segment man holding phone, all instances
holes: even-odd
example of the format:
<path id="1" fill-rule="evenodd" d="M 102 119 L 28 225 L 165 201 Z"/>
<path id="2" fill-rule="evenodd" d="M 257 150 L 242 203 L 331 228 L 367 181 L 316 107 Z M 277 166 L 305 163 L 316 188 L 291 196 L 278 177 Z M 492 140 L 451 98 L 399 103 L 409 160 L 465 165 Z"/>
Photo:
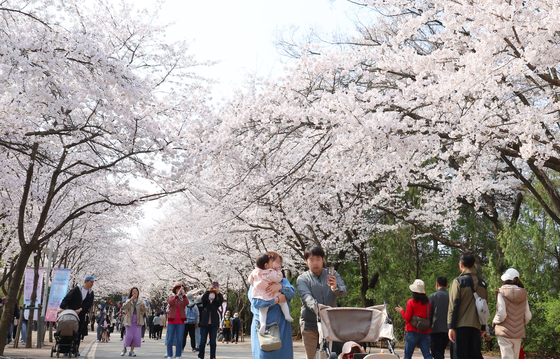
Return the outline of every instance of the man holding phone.
<path id="1" fill-rule="evenodd" d="M 302 337 L 307 359 L 313 359 L 317 353 L 318 340 L 317 315 L 316 310 L 317 304 L 321 304 L 333 307 L 337 307 L 337 298 L 347 296 L 348 292 L 347 288 L 339 275 L 333 267 L 323 268 L 325 259 L 325 254 L 322 248 L 318 247 L 307 248 L 304 254 L 304 258 L 309 270 L 299 276 L 297 282 L 297 289 L 301 299 L 302 304 L 300 326 L 302 329 Z M 335 347 L 334 342 L 333 348 L 336 352 Z"/>

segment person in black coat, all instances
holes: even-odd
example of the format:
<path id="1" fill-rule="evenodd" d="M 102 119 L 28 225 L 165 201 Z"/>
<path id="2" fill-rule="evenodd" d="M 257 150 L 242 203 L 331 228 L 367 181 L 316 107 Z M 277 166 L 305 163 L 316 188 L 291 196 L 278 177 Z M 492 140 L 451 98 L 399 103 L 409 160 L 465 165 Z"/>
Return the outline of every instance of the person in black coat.
<path id="1" fill-rule="evenodd" d="M 91 276 L 86 277 L 83 285 L 77 286 L 67 293 L 61 303 L 59 312 L 66 309 L 71 309 L 77 312 L 80 321 L 79 328 L 80 338 L 82 338 L 88 334 L 88 324 L 86 318 L 86 314 L 90 309 L 93 304 L 94 298 L 94 293 L 92 289 L 95 279 Z M 79 348 L 79 341 L 78 343 L 78 350 Z"/>
<path id="2" fill-rule="evenodd" d="M 216 358 L 216 337 L 218 328 L 220 321 L 218 310 L 223 305 L 223 295 L 219 291 L 219 287 L 212 285 L 211 290 L 206 291 L 202 297 L 203 310 L 200 316 L 201 340 L 199 344 L 199 352 L 198 359 L 204 359 L 206 343 L 208 335 L 210 335 L 210 358 Z"/>

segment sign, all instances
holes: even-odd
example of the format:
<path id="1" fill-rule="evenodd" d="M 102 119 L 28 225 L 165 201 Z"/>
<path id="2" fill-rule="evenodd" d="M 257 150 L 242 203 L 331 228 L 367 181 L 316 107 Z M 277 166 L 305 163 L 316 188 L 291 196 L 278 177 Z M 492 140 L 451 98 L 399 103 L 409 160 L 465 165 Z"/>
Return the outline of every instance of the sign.
<path id="1" fill-rule="evenodd" d="M 70 269 L 55 268 L 53 270 L 52 283 L 50 289 L 48 304 L 47 309 L 46 316 L 45 320 L 51 322 L 55 322 L 57 317 L 57 313 L 59 309 L 61 303 L 63 299 L 66 295 L 68 291 L 69 282 L 70 276 Z"/>
<path id="2" fill-rule="evenodd" d="M 34 268 L 30 267 L 26 267 L 25 271 L 24 294 L 24 306 L 31 306 L 31 297 L 33 289 L 34 275 Z M 37 288 L 35 306 L 38 306 L 41 302 L 43 282 L 43 277 L 44 269 L 40 267 L 38 271 L 39 277 Z M 34 320 L 38 320 L 39 312 L 38 310 L 34 310 Z M 29 319 L 29 310 L 26 309 L 24 312 L 25 319 Z"/>

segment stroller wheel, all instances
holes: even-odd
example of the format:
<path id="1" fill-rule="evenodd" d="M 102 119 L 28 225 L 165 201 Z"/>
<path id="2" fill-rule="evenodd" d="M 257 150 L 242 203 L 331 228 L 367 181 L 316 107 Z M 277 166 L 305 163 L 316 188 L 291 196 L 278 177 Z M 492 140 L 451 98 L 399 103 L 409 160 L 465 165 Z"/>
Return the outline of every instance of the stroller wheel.
<path id="1" fill-rule="evenodd" d="M 332 353 L 329 355 L 329 359 L 336 359 L 338 358 L 336 353 Z"/>

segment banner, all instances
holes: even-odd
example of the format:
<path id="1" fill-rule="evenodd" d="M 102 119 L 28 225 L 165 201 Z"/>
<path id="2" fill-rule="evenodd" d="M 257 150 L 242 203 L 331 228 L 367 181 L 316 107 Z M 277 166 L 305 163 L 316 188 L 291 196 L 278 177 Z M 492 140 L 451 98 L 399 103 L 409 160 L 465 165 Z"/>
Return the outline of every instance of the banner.
<path id="1" fill-rule="evenodd" d="M 57 313 L 59 309 L 61 303 L 63 299 L 66 295 L 68 291 L 69 282 L 70 276 L 70 269 L 56 268 L 53 269 L 52 282 L 50 289 L 47 309 L 46 316 L 46 321 L 55 322 L 57 317 Z"/>
<path id="2" fill-rule="evenodd" d="M 34 275 L 34 268 L 30 267 L 26 267 L 25 271 L 24 294 L 24 305 L 28 307 L 31 303 L 31 297 L 33 289 Z M 35 304 L 36 308 L 41 302 L 42 298 L 43 276 L 44 271 L 42 267 L 38 269 L 39 278 L 37 288 L 36 300 Z M 38 320 L 39 315 L 38 310 L 34 310 L 34 320 Z M 25 319 L 29 319 L 29 310 L 25 310 L 24 315 Z"/>

